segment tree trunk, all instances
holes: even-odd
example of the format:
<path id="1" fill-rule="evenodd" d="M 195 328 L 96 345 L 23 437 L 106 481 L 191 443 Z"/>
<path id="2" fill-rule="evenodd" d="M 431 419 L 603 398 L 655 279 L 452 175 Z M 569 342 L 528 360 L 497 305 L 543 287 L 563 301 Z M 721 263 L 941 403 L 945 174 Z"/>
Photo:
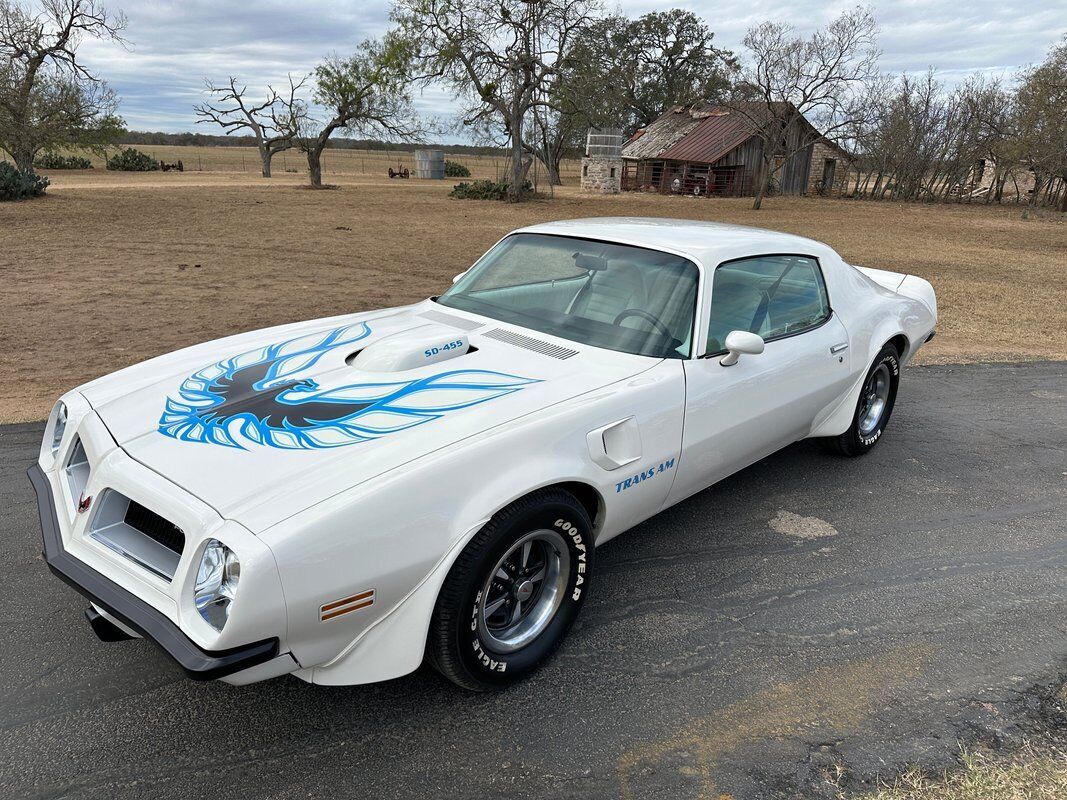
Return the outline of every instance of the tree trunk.
<path id="1" fill-rule="evenodd" d="M 522 200 L 523 194 L 523 182 L 526 177 L 526 171 L 523 166 L 523 113 L 521 109 L 513 105 L 511 112 L 510 126 L 511 130 L 511 173 L 508 177 L 508 203 L 516 203 Z"/>
<path id="2" fill-rule="evenodd" d="M 32 171 L 33 165 L 34 153 L 32 149 L 21 147 L 15 147 L 11 154 L 17 168 L 23 171 Z"/>
<path id="3" fill-rule="evenodd" d="M 322 146 L 315 144 L 307 152 L 310 184 L 312 188 L 322 188 L 322 179 L 321 158 Z"/>
<path id="4" fill-rule="evenodd" d="M 1035 172 L 1034 177 L 1034 186 L 1029 198 L 1028 205 L 1031 209 L 1035 208 L 1038 204 L 1040 194 L 1044 184 L 1044 178 Z"/>
<path id="5" fill-rule="evenodd" d="M 546 164 L 546 170 L 549 183 L 552 186 L 562 186 L 562 182 L 560 176 L 560 163 L 562 159 L 555 155 L 552 155 Z"/>
<path id="6" fill-rule="evenodd" d="M 757 179 L 756 193 L 752 207 L 752 210 L 760 210 L 763 198 L 766 192 L 770 179 L 770 174 L 769 165 L 765 158 L 761 158 L 759 171 Z"/>
<path id="7" fill-rule="evenodd" d="M 273 152 L 271 148 L 265 144 L 260 144 L 258 148 L 262 164 L 262 177 L 267 178 L 271 178 L 271 163 Z"/>

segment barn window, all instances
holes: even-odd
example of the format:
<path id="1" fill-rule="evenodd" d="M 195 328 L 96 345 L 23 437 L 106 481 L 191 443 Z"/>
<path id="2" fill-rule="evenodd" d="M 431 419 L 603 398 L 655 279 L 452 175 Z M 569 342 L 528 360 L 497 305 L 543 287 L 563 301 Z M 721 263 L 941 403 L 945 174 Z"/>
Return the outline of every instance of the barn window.
<path id="1" fill-rule="evenodd" d="M 582 170 L 583 177 L 587 177 L 588 175 L 588 165 L 587 164 L 583 165 Z"/>
<path id="2" fill-rule="evenodd" d="M 611 166 L 610 171 L 610 178 L 613 179 L 616 177 L 616 168 Z"/>

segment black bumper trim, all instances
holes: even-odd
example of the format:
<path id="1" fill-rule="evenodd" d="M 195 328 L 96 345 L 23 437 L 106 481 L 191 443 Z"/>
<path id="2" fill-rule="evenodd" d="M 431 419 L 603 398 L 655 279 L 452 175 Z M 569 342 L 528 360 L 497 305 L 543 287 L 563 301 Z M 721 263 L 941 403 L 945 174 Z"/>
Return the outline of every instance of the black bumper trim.
<path id="1" fill-rule="evenodd" d="M 278 639 L 273 638 L 230 649 L 218 651 L 204 651 L 185 635 L 176 624 L 147 603 L 69 554 L 63 547 L 54 500 L 50 485 L 39 465 L 35 464 L 26 471 L 37 496 L 44 544 L 43 557 L 54 574 L 109 614 L 153 643 L 174 659 L 190 678 L 201 681 L 218 679 L 270 660 L 278 655 Z"/>

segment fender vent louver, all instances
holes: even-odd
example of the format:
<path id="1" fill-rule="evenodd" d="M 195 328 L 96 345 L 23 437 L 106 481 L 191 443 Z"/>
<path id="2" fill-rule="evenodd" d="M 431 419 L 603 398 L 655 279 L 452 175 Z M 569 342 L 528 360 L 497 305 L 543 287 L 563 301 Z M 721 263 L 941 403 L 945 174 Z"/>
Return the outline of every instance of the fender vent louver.
<path id="1" fill-rule="evenodd" d="M 468 331 L 472 331 L 485 325 L 485 323 L 476 321 L 468 320 L 464 318 L 447 314 L 434 310 L 427 310 L 418 315 L 424 318 L 456 328 Z"/>
<path id="2" fill-rule="evenodd" d="M 511 331 L 497 328 L 483 333 L 483 336 L 562 360 L 567 359 L 578 354 L 578 351 Z"/>

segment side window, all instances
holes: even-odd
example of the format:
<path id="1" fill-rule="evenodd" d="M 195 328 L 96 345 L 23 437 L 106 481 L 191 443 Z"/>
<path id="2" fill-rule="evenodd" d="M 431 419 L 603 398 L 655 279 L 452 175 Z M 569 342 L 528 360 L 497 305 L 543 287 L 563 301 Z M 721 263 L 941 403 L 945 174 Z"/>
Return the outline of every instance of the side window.
<path id="1" fill-rule="evenodd" d="M 709 354 L 723 351 L 726 337 L 731 331 L 740 330 L 757 333 L 765 339 L 771 339 L 817 326 L 826 320 L 830 311 L 825 285 L 817 261 L 807 256 L 782 255 L 778 256 L 763 256 L 727 262 L 719 266 L 713 275 L 712 301 L 707 350 Z"/>

